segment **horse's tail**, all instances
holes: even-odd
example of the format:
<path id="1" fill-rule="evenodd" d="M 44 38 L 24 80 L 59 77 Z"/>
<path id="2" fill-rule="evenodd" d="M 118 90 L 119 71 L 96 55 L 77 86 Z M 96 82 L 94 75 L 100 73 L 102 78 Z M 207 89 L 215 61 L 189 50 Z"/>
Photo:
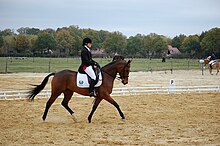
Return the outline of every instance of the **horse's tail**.
<path id="1" fill-rule="evenodd" d="M 28 99 L 32 101 L 33 99 L 34 101 L 34 97 L 43 90 L 47 83 L 50 76 L 55 75 L 55 73 L 50 73 L 50 74 L 46 76 L 40 85 L 32 85 L 37 87 L 34 88 L 30 91 L 28 96 L 26 97 L 30 98 Z"/>

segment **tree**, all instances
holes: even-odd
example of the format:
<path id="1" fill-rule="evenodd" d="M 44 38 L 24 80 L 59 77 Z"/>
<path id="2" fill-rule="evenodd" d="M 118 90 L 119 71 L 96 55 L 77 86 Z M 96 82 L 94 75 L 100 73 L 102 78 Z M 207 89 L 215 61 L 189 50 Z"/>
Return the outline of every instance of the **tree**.
<path id="1" fill-rule="evenodd" d="M 40 29 L 36 28 L 29 28 L 28 30 L 27 28 L 26 34 L 31 35 L 37 35 L 40 31 Z"/>
<path id="2" fill-rule="evenodd" d="M 8 35 L 4 37 L 3 40 L 4 41 L 3 44 L 3 52 L 6 54 L 12 54 L 17 52 L 15 52 L 16 44 L 16 40 L 15 36 Z"/>
<path id="3" fill-rule="evenodd" d="M 182 49 L 180 50 L 191 58 L 200 57 L 201 53 L 201 45 L 200 47 L 199 37 L 196 35 L 191 35 L 187 37 L 184 40 L 182 45 L 180 49 Z"/>
<path id="4" fill-rule="evenodd" d="M 149 35 L 145 36 L 144 35 L 143 42 L 143 48 L 145 53 L 144 54 L 149 58 L 152 56 L 153 52 L 152 46 L 153 40 L 153 38 Z"/>
<path id="5" fill-rule="evenodd" d="M 117 32 L 112 32 L 114 33 L 110 33 L 106 39 L 103 45 L 103 46 L 108 54 L 114 54 L 112 55 L 119 54 L 123 54 L 125 50 L 127 44 L 126 43 L 126 37 L 121 34 L 123 33 Z"/>
<path id="6" fill-rule="evenodd" d="M 153 33 L 150 34 L 146 36 L 144 36 L 143 43 L 143 47 L 145 51 L 145 54 L 149 56 L 147 57 L 151 57 L 150 58 L 154 56 L 155 57 L 160 57 L 163 51 L 164 53 L 164 50 L 167 50 L 168 40 L 169 39 L 167 39 L 163 36 L 158 35 Z"/>
<path id="7" fill-rule="evenodd" d="M 101 48 L 100 44 L 99 41 L 100 43 L 99 39 L 99 35 L 98 31 L 91 29 L 83 29 L 82 38 L 84 38 L 88 37 L 92 39 L 93 43 L 93 48 Z"/>
<path id="8" fill-rule="evenodd" d="M 31 51 L 27 49 L 31 48 L 30 47 L 30 44 L 28 38 L 24 35 L 18 35 L 16 39 L 16 49 L 17 53 L 26 53 Z"/>
<path id="9" fill-rule="evenodd" d="M 129 37 L 129 39 L 127 41 L 127 48 L 126 52 L 127 51 L 126 55 L 133 57 L 144 57 L 143 50 L 143 36 L 141 34 L 137 34 L 137 35 L 133 37 L 134 36 Z"/>
<path id="10" fill-rule="evenodd" d="M 43 31 L 48 33 L 52 35 L 54 35 L 56 31 L 55 30 L 51 28 L 48 28 L 44 30 Z"/>
<path id="11" fill-rule="evenodd" d="M 199 37 L 199 41 L 201 42 L 203 38 L 204 38 L 207 32 L 202 32 Z"/>
<path id="12" fill-rule="evenodd" d="M 18 29 L 17 28 L 17 32 L 20 34 L 26 34 L 26 32 L 28 28 L 26 27 L 27 28 L 22 27 Z"/>
<path id="13" fill-rule="evenodd" d="M 0 49 L 3 45 L 3 38 L 4 37 L 0 36 Z"/>
<path id="14" fill-rule="evenodd" d="M 40 31 L 41 30 L 37 28 L 33 28 L 25 27 L 26 28 L 22 27 L 18 29 L 17 28 L 17 32 L 20 34 L 31 35 L 37 35 Z"/>
<path id="15" fill-rule="evenodd" d="M 69 55 L 71 54 L 71 50 L 73 50 L 73 45 L 75 42 L 75 41 L 73 37 L 74 36 L 71 36 L 69 31 L 65 29 L 62 29 L 56 32 L 56 36 L 55 36 L 57 44 L 57 48 L 59 49 L 59 53 L 65 55 Z"/>
<path id="16" fill-rule="evenodd" d="M 14 35 L 14 33 L 12 29 L 6 29 L 2 31 L 1 32 L 1 36 Z"/>
<path id="17" fill-rule="evenodd" d="M 98 38 L 99 42 L 99 44 L 102 46 L 103 43 L 106 39 L 109 33 L 108 31 L 100 30 L 98 33 L 99 40 Z"/>
<path id="18" fill-rule="evenodd" d="M 156 52 L 156 56 L 159 57 L 161 56 L 162 52 L 164 52 L 164 50 L 167 50 L 168 43 L 167 42 L 163 37 L 158 35 L 159 36 L 155 36 L 153 39 L 153 43 L 152 41 L 153 45 L 152 43 L 153 47 L 152 45 L 154 51 Z"/>
<path id="19" fill-rule="evenodd" d="M 46 53 L 44 52 L 49 52 L 49 50 L 54 50 L 56 47 L 56 41 L 53 35 L 48 33 L 49 32 L 43 32 L 39 33 L 38 37 L 35 43 L 35 51 L 41 54 Z"/>
<path id="20" fill-rule="evenodd" d="M 201 42 L 201 47 L 204 52 L 206 55 L 207 56 L 209 55 L 211 51 L 214 51 L 217 56 L 220 57 L 220 28 L 214 28 L 212 29 L 207 32 L 206 33 L 204 37 Z"/>
<path id="21" fill-rule="evenodd" d="M 184 39 L 186 36 L 182 34 L 178 35 L 180 36 L 175 36 L 172 40 L 171 44 L 173 47 L 180 48 L 184 40 Z"/>
<path id="22" fill-rule="evenodd" d="M 0 54 L 4 54 L 3 43 L 3 38 L 0 34 Z"/>
<path id="23" fill-rule="evenodd" d="M 27 36 L 29 43 L 29 48 L 31 49 L 29 49 L 32 53 L 33 55 L 34 51 L 36 42 L 38 38 L 38 36 L 36 35 L 29 35 Z"/>

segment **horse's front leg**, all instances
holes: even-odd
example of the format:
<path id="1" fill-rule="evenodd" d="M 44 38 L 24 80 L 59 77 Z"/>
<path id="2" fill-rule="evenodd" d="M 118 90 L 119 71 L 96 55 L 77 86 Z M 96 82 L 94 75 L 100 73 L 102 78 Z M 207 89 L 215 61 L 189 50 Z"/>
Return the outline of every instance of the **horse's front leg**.
<path id="1" fill-rule="evenodd" d="M 210 67 L 209 71 L 212 76 L 213 74 L 212 73 L 212 69 Z"/>
<path id="2" fill-rule="evenodd" d="M 99 104 L 102 100 L 102 99 L 99 95 L 98 98 L 97 96 L 93 105 L 92 110 L 89 115 L 88 118 L 88 122 L 91 123 L 91 120 L 93 115 L 97 108 Z"/>
<path id="3" fill-rule="evenodd" d="M 125 117 L 119 106 L 117 102 L 112 99 L 110 95 L 107 96 L 106 95 L 104 99 L 115 106 L 117 109 L 122 119 L 125 119 Z"/>

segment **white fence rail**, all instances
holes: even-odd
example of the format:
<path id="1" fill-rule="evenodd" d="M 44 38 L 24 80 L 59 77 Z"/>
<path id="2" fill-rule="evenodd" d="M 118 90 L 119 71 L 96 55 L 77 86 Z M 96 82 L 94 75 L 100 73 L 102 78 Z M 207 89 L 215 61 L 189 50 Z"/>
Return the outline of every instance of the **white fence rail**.
<path id="1" fill-rule="evenodd" d="M 199 93 L 216 92 L 220 92 L 220 85 L 218 86 L 155 86 L 137 87 L 118 88 L 113 88 L 112 96 L 123 96 L 140 95 L 144 94 L 155 93 L 159 94 L 160 93 L 167 94 L 186 93 Z M 28 95 L 28 90 L 17 90 L 13 91 L 0 91 L 0 100 L 13 100 L 26 99 L 26 98 Z M 37 94 L 37 98 L 48 98 L 50 95 L 51 90 L 43 90 L 38 96 Z M 75 97 L 84 97 L 78 94 L 74 94 Z M 59 98 L 63 98 L 63 95 L 60 95 Z"/>

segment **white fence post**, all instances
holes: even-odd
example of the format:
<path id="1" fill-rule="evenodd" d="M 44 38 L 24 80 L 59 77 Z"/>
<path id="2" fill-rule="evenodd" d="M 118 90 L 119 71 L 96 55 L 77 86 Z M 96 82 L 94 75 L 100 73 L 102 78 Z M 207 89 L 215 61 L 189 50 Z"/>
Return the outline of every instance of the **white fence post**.
<path id="1" fill-rule="evenodd" d="M 191 93 L 195 92 L 199 93 L 216 92 L 220 92 L 220 86 L 218 85 L 215 85 L 211 86 L 175 86 L 175 89 L 170 89 L 170 86 L 154 86 L 136 87 L 117 88 L 113 88 L 112 96 L 128 96 L 145 94 L 152 93 L 161 94 L 159 93 L 167 94 L 174 93 L 172 94 L 179 93 Z M 0 91 L 0 100 L 14 100 L 18 99 L 23 100 L 21 99 L 26 99 L 27 96 L 29 91 L 27 90 L 16 90 L 14 91 Z M 44 90 L 44 91 L 40 93 L 37 97 L 38 98 L 49 98 L 50 92 L 52 91 L 48 90 Z M 76 97 L 83 97 L 80 95 L 76 94 Z M 63 99 L 63 95 L 62 95 L 58 97 Z M 172 91 L 175 90 L 175 92 Z"/>

